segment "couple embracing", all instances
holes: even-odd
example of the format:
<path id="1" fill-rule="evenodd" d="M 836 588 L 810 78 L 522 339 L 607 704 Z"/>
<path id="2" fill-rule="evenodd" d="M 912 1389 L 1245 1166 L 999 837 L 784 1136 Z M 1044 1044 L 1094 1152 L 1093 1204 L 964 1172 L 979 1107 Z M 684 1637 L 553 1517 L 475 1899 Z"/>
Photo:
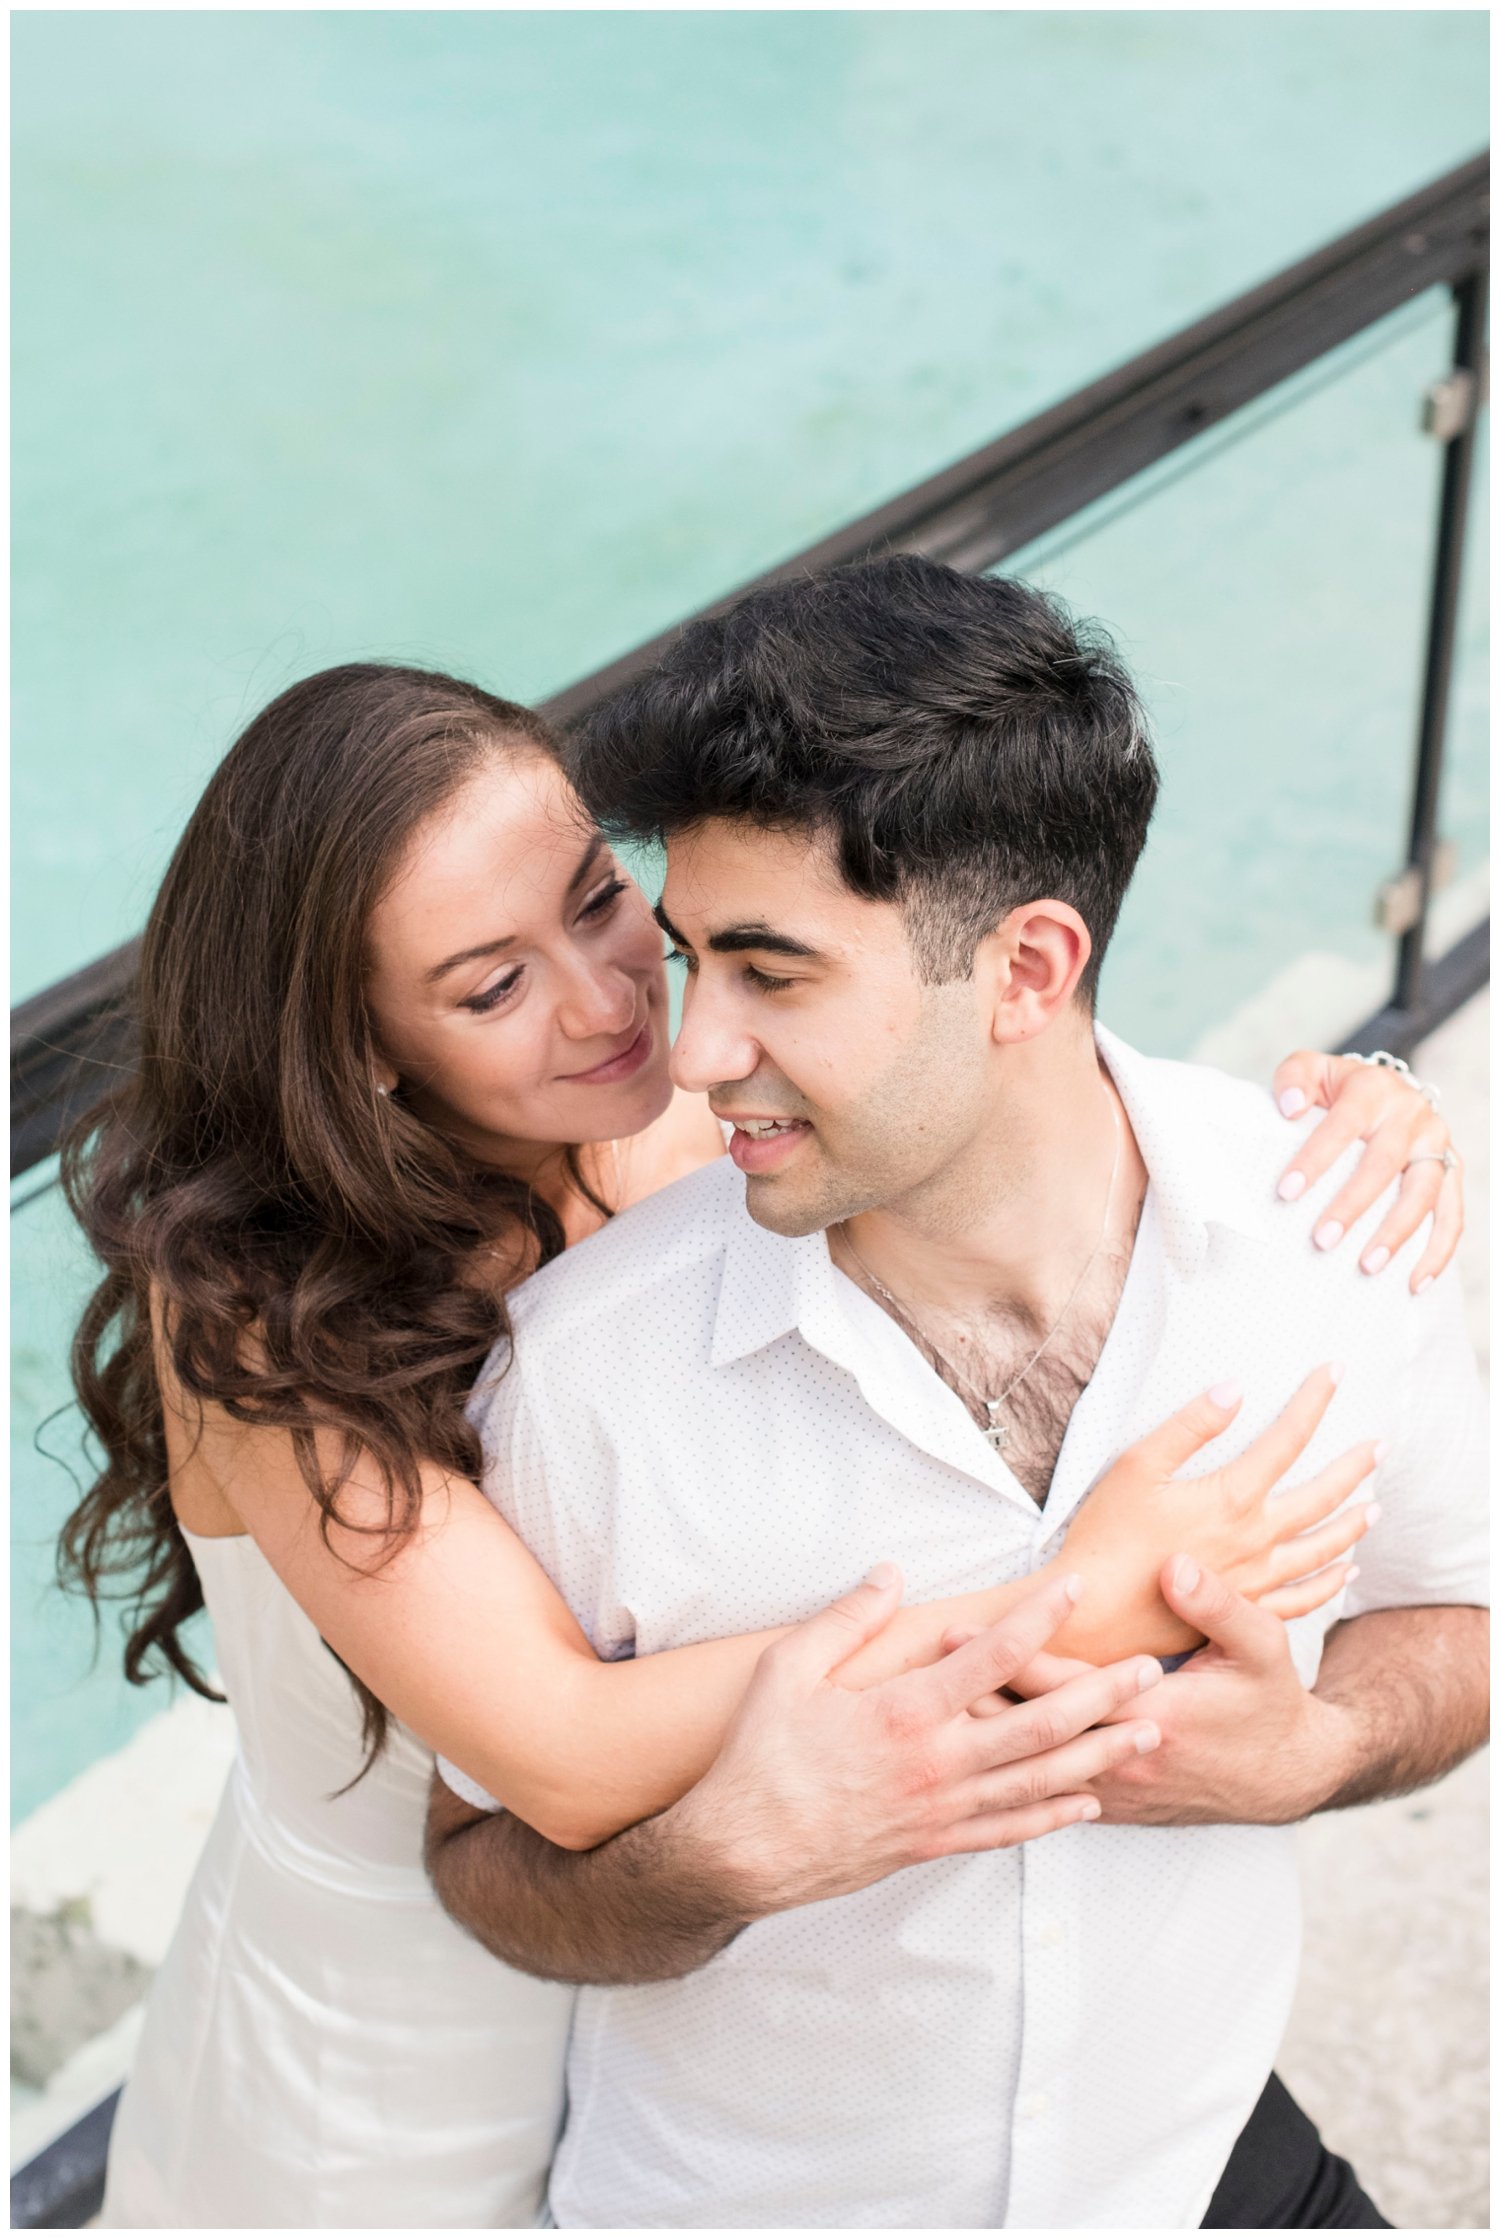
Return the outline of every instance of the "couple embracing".
<path id="1" fill-rule="evenodd" d="M 120 2105 L 104 2219 L 116 2227 L 1017 2227 L 1380 2222 L 1270 2075 L 1296 1975 L 1294 1820 L 1435 1778 L 1481 1739 L 1485 1699 L 1480 1398 L 1446 1262 L 1458 1221 L 1443 1124 L 1390 1074 L 1308 1055 L 1278 1074 L 1284 1113 L 1334 1107 L 1309 1139 L 1259 1090 L 1133 1052 L 1093 1020 L 1099 966 L 1150 819 L 1158 780 L 1135 694 L 1109 648 L 1028 588 L 896 558 L 761 592 L 683 638 L 563 748 L 532 714 L 446 677 L 364 665 L 297 684 L 248 727 L 195 811 L 152 914 L 142 963 L 142 1066 L 69 1155 L 69 1189 L 107 1270 L 75 1352 L 80 1393 L 107 1458 L 64 1543 L 84 1584 L 131 1583 L 133 1677 L 164 1661 L 204 1686 L 181 1627 L 206 1602 L 241 1745 Z M 666 841 L 656 920 L 605 835 Z M 688 969 L 669 1080 L 663 929 Z"/>

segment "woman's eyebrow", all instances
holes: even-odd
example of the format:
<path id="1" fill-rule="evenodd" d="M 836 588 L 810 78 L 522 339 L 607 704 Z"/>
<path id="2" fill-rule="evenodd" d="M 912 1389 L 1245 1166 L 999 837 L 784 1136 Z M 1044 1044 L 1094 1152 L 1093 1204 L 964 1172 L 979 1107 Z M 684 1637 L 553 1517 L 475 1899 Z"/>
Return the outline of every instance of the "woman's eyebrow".
<path id="1" fill-rule="evenodd" d="M 433 983 L 461 965 L 495 954 L 513 944 L 516 939 L 516 935 L 505 935 L 456 953 L 430 969 L 424 976 L 426 984 Z"/>
<path id="2" fill-rule="evenodd" d="M 499 952 L 514 943 L 516 936 L 508 933 L 456 953 L 430 969 L 425 975 L 425 983 L 432 984 L 459 966 Z M 589 841 L 569 881 L 565 894 L 570 898 L 586 880 L 601 851 L 606 843 L 602 834 L 596 832 Z"/>
<path id="3" fill-rule="evenodd" d="M 570 898 L 586 880 L 598 856 L 606 844 L 603 833 L 595 832 L 588 842 L 565 891 Z"/>

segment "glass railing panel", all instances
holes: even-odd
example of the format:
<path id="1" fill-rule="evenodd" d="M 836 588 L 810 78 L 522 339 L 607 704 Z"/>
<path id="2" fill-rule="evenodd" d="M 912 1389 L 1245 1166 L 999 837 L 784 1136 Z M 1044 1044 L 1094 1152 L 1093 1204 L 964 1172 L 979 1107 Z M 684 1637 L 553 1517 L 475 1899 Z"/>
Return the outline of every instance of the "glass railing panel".
<path id="1" fill-rule="evenodd" d="M 12 1322 L 11 1500 L 12 1824 L 25 1817 L 104 1753 L 115 1749 L 171 1699 L 166 1681 L 136 1690 L 124 1684 L 117 1612 L 106 1612 L 96 1641 L 89 1604 L 56 1589 L 55 1548 L 61 1525 L 93 1475 L 66 1367 L 73 1333 L 98 1271 L 57 1187 L 45 1187 L 49 1170 L 40 1168 L 17 1185 L 11 1222 Z M 213 1660 L 205 1618 L 193 1624 L 200 1654 Z"/>
<path id="2" fill-rule="evenodd" d="M 1489 632 L 1489 503 L 1490 425 L 1486 410 L 1477 429 L 1465 546 L 1465 554 L 1446 737 L 1438 832 L 1454 844 L 1457 860 L 1454 884 L 1434 898 L 1425 953 L 1435 957 L 1488 913 L 1492 753 L 1491 744 Z"/>
<path id="3" fill-rule="evenodd" d="M 1338 1035 L 1386 999 L 1392 974 L 1392 943 L 1374 924 L 1375 889 L 1404 863 L 1441 453 L 1419 426 L 1423 389 L 1447 370 L 1453 320 L 1447 296 L 1435 290 L 1006 564 L 1108 624 L 1145 693 L 1164 774 L 1162 803 L 1104 973 L 1101 1014 L 1127 1036 L 1165 1055 L 1199 1054 L 1254 1071 L 1263 1051 Z M 1482 827 L 1473 807 L 1479 779 L 1468 763 L 1459 874 L 1483 874 Z M 1465 692 L 1475 694 L 1478 677 L 1466 653 Z M 1470 564 L 1478 577 L 1484 548 L 1473 539 Z"/>
<path id="4" fill-rule="evenodd" d="M 133 934 L 195 793 L 245 717 L 293 678 L 338 660 L 384 654 L 452 666 L 521 699 L 558 688 L 992 437 L 1477 151 L 1485 133 L 1484 17 L 1459 13 L 911 11 L 185 11 L 22 12 L 14 33 L 15 995 L 25 996 Z"/>

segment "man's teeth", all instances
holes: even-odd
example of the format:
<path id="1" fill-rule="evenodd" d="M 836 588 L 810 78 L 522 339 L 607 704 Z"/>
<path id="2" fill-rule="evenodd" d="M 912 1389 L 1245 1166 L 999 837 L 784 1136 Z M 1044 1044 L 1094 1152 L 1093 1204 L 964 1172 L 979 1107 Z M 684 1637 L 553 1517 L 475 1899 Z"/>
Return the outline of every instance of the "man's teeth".
<path id="1" fill-rule="evenodd" d="M 754 1137 L 764 1137 L 791 1130 L 802 1123 L 794 1120 L 745 1119 L 735 1123 L 739 1131 Z"/>

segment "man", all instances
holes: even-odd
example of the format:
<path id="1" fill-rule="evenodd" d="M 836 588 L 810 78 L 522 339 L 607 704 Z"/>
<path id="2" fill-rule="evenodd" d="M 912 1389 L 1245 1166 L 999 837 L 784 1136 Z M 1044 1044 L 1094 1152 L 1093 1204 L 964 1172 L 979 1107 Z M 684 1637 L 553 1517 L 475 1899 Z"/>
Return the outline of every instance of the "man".
<path id="1" fill-rule="evenodd" d="M 772 1665 L 709 1777 L 671 1813 L 574 1859 L 438 1799 L 432 1868 L 448 1908 L 506 1956 L 544 1972 L 625 1984 L 581 1995 L 551 2207 L 560 2225 L 1196 2226 L 1269 2075 L 1296 1978 L 1297 1904 L 1290 1821 L 1433 1778 L 1478 1743 L 1484 1724 L 1481 1410 L 1452 1283 L 1415 1302 L 1288 1229 L 1271 1198 L 1285 1133 L 1259 1093 L 1200 1070 L 1144 1060 L 1092 1025 L 1098 970 L 1153 809 L 1157 778 L 1133 692 L 1111 653 L 1028 589 L 900 558 L 753 595 L 724 620 L 697 625 L 578 742 L 577 782 L 606 825 L 669 842 L 661 919 L 690 972 L 674 1072 L 736 1125 L 726 1165 L 664 1192 L 546 1271 L 516 1299 L 517 1358 L 483 1403 L 492 1491 L 607 1655 L 807 1617 L 864 1559 L 893 1555 L 918 1600 L 1034 1570 L 1112 1456 L 1198 1389 L 1237 1377 L 1247 1398 L 1215 1460 L 1259 1432 L 1318 1361 L 1348 1364 L 1305 1470 L 1364 1435 L 1388 1442 L 1378 1484 L 1385 1510 L 1343 1603 L 1283 1629 L 1187 1566 L 1163 1578 L 1168 1599 L 1211 1644 L 1149 1697 L 1163 1744 L 1095 1781 L 1105 1823 L 1065 1827 L 1022 1849 L 942 1857 L 810 1905 L 788 1882 L 799 1820 L 819 1807 L 781 1734 L 815 1721 L 816 1669 Z M 1260 2221 L 1379 2221 L 1347 2198 L 1326 2213 L 1287 2198 L 1287 2172 L 1270 2168 Z"/>

